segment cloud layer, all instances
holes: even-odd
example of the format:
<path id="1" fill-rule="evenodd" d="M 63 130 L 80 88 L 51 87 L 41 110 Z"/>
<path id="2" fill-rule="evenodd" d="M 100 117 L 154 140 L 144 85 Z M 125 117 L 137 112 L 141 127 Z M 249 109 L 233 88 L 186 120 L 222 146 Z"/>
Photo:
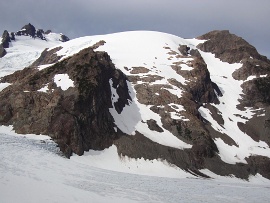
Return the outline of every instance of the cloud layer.
<path id="1" fill-rule="evenodd" d="M 218 30 L 225 29 L 244 38 L 258 49 L 260 53 L 267 55 L 270 59 L 270 51 L 269 47 L 270 41 L 270 28 L 269 24 L 270 14 L 269 10 L 270 6 L 270 0 L 264 0 L 194 0 L 187 1 L 177 0 L 113 0 L 115 1 L 101 0 L 97 1 L 91 0 L 41 0 L 37 1 L 31 0 L 11 0 L 0 2 L 0 33 L 6 29 L 10 31 L 14 31 L 18 30 L 24 25 L 30 22 L 38 28 L 51 29 L 57 32 L 62 32 L 72 38 L 88 35 L 101 34 L 132 30 L 153 30 L 165 32 L 188 38 L 196 37 L 212 30 Z"/>

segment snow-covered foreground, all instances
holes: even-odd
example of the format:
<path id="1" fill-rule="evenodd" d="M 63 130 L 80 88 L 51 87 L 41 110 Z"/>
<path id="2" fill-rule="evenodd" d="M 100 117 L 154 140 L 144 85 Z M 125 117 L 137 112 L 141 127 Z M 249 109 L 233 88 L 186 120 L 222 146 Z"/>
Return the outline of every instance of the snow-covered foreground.
<path id="1" fill-rule="evenodd" d="M 54 143 L 41 136 L 42 139 L 33 139 L 23 136 L 9 135 L 0 130 L 0 141 L 0 202 L 4 203 L 11 202 L 25 202 L 29 203 L 44 202 L 73 202 L 96 202 L 125 202 L 190 202 L 269 202 L 270 181 L 260 177 L 252 178 L 251 183 L 233 178 L 219 178 L 210 180 L 190 178 L 184 178 L 183 175 L 178 178 L 169 178 L 126 173 L 103 169 L 91 166 L 89 159 L 95 164 L 95 159 L 98 159 L 100 168 L 105 165 L 118 164 L 112 160 L 106 160 L 106 156 L 98 156 L 103 153 L 90 153 L 82 159 L 75 157 L 69 160 L 58 155 L 58 151 Z M 154 162 L 152 166 L 144 163 L 145 167 L 152 169 L 155 173 L 158 169 Z M 164 173 L 172 173 L 176 176 L 176 172 L 166 171 L 164 166 L 159 166 Z M 120 166 L 112 166 L 112 168 L 116 168 Z M 132 171 L 137 172 L 133 167 Z M 134 166 L 134 163 L 129 166 Z"/>

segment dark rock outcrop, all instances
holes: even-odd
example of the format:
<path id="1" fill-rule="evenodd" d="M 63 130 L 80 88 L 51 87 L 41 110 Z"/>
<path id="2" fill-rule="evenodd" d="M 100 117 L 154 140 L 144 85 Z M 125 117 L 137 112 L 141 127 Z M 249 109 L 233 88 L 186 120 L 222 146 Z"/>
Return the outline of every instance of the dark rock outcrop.
<path id="1" fill-rule="evenodd" d="M 196 49 L 191 49 L 190 51 L 190 55 L 194 57 L 201 57 L 201 56 L 200 52 Z"/>
<path id="2" fill-rule="evenodd" d="M 33 25 L 29 23 L 21 28 L 22 29 L 18 31 L 14 34 L 20 36 L 29 36 L 33 38 L 38 38 L 42 40 L 46 40 L 46 35 L 51 33 L 53 31 L 49 30 L 48 29 L 45 33 L 43 29 L 36 29 Z M 62 34 L 60 35 L 61 39 L 58 39 L 63 42 L 69 41 L 69 39 L 66 35 Z"/>
<path id="3" fill-rule="evenodd" d="M 46 49 L 42 52 L 40 56 L 32 65 L 32 66 L 36 66 L 48 64 L 52 64 L 58 62 L 59 59 L 61 59 L 61 56 L 59 56 L 55 53 L 58 51 L 63 47 L 57 47 L 53 49 L 52 48 L 49 52 L 48 49 Z"/>
<path id="4" fill-rule="evenodd" d="M 10 36 L 11 34 L 10 39 L 15 41 L 16 39 L 15 38 L 15 34 L 16 33 L 12 32 L 11 31 Z"/>
<path id="5" fill-rule="evenodd" d="M 228 164 L 223 162 L 216 154 L 217 150 L 216 146 L 213 142 L 208 136 L 201 134 L 201 138 L 198 139 L 192 149 L 188 149 L 182 150 L 161 145 L 150 140 L 141 134 L 137 132 L 134 136 L 130 136 L 124 135 L 118 139 L 113 142 L 117 147 L 118 153 L 122 156 L 127 156 L 133 158 L 143 158 L 151 160 L 155 159 L 162 160 L 166 160 L 170 164 L 172 164 L 196 176 L 199 176 L 209 178 L 209 177 L 198 170 L 206 168 L 219 175 L 226 176 L 230 176 L 234 175 L 235 177 L 244 179 L 248 180 L 250 175 L 255 175 L 258 173 L 262 174 L 265 177 L 270 179 L 269 166 L 269 158 L 260 156 L 253 156 L 247 159 L 248 164 L 239 163 L 233 164 Z"/>
<path id="6" fill-rule="evenodd" d="M 36 33 L 36 29 L 33 25 L 29 23 L 29 24 L 26 25 L 21 28 L 22 29 L 18 31 L 17 30 L 16 35 L 20 36 L 23 35 L 34 37 L 35 37 Z"/>
<path id="7" fill-rule="evenodd" d="M 9 34 L 7 30 L 5 30 L 2 35 L 2 41 L 0 43 L 0 58 L 1 58 L 5 56 L 7 52 L 6 52 L 5 48 L 9 48 L 9 44 L 11 41 L 10 35 Z"/>
<path id="8" fill-rule="evenodd" d="M 150 130 L 160 132 L 164 132 L 164 130 L 159 126 L 155 120 L 151 119 L 149 120 L 147 120 L 147 124 Z"/>
<path id="9" fill-rule="evenodd" d="M 207 66 L 203 59 L 200 57 L 196 57 L 192 62 L 193 71 L 192 69 L 190 72 L 190 77 L 197 77 L 197 81 L 191 82 L 185 87 L 187 91 L 191 93 L 194 101 L 204 103 L 219 103 L 219 101 L 217 95 L 216 96 L 214 89 L 215 91 L 220 93 L 221 92 L 216 84 L 211 81 L 210 74 L 207 68 Z M 221 95 L 222 94 L 218 95 L 221 96 Z"/>
<path id="10" fill-rule="evenodd" d="M 0 58 L 6 55 L 6 53 L 7 53 L 2 44 L 0 44 Z"/>
<path id="11" fill-rule="evenodd" d="M 221 30 L 223 31 L 215 30 L 217 31 L 212 31 L 208 33 L 198 37 L 196 38 L 203 40 L 207 40 L 207 41 L 198 45 L 197 47 L 203 51 L 208 52 L 214 53 L 216 57 L 221 59 L 222 61 L 230 63 L 234 63 L 239 62 L 243 59 L 252 57 L 259 60 L 265 61 L 268 59 L 264 56 L 261 56 L 254 47 L 247 42 L 243 39 L 242 38 L 230 33 L 228 30 Z"/>
<path id="12" fill-rule="evenodd" d="M 38 29 L 36 32 L 35 36 L 36 34 L 36 38 L 37 37 L 43 40 L 47 40 L 46 39 L 44 35 L 44 31 L 42 29 Z"/>
<path id="13" fill-rule="evenodd" d="M 253 117 L 245 122 L 238 122 L 237 125 L 240 130 L 257 142 L 263 141 L 270 145 L 270 129 L 268 123 L 270 119 L 270 67 L 270 61 L 266 57 L 259 54 L 256 49 L 242 38 L 230 33 L 227 31 L 213 31 L 199 37 L 198 39 L 208 40 L 196 46 L 203 51 L 210 52 L 223 61 L 230 63 L 241 63 L 242 67 L 236 69 L 232 75 L 234 79 L 243 81 L 242 87 L 243 91 L 242 97 L 239 101 L 237 108 L 243 110 L 246 108 L 252 108 L 255 112 Z M 270 172 L 269 168 L 266 163 L 269 163 L 269 158 L 260 156 L 251 156 L 246 159 L 248 163 L 245 167 L 246 169 L 242 172 L 254 174 L 259 173 L 263 175 L 264 177 L 269 178 Z M 207 167 L 214 172 L 218 170 L 214 163 L 206 162 Z M 216 134 L 212 129 L 211 134 Z M 226 170 L 233 170 L 226 167 Z"/>
<path id="14" fill-rule="evenodd" d="M 188 51 L 191 50 L 189 49 L 191 48 L 186 45 L 180 45 L 178 49 L 183 56 L 187 56 L 188 55 Z"/>
<path id="15" fill-rule="evenodd" d="M 123 108 L 130 98 L 124 98 L 128 93 L 128 89 L 126 85 L 126 78 L 121 71 L 117 70 L 112 63 L 109 56 L 104 52 L 94 52 L 91 48 L 87 48 L 77 54 L 41 71 L 36 70 L 33 66 L 3 78 L 2 81 L 14 83 L 0 93 L 1 98 L 0 105 L 0 123 L 6 125 L 13 124 L 15 131 L 21 133 L 47 134 L 53 138 L 68 158 L 74 151 L 77 154 L 82 155 L 84 151 L 91 149 L 100 150 L 110 146 L 117 137 L 114 127 L 114 121 L 109 111 L 112 106 L 111 97 L 111 92 L 109 80 L 113 80 L 113 86 L 117 88 L 121 103 L 118 108 Z M 67 74 L 74 82 L 74 86 L 64 91 L 53 82 L 53 77 L 57 74 L 63 74 Z M 47 93 L 38 91 L 41 88 L 47 85 L 49 90 Z"/>
<path id="16" fill-rule="evenodd" d="M 61 40 L 59 41 L 65 42 L 70 40 L 66 35 L 62 34 L 61 35 Z"/>
<path id="17" fill-rule="evenodd" d="M 53 31 L 50 30 L 45 31 L 45 34 L 49 34 Z"/>
<path id="18" fill-rule="evenodd" d="M 11 41 L 11 39 L 7 30 L 6 29 L 3 33 L 2 38 L 2 44 L 3 48 L 9 48 L 9 44 Z"/>

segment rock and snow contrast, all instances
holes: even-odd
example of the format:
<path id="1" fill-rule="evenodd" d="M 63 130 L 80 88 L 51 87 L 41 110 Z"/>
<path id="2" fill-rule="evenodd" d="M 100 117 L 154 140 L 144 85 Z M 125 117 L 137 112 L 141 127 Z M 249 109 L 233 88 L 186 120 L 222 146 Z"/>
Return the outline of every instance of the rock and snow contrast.
<path id="1" fill-rule="evenodd" d="M 0 59 L 0 125 L 0 141 L 3 178 L 1 189 L 7 183 L 6 191 L 18 182 L 40 183 L 44 190 L 48 189 L 50 184 L 59 184 L 69 191 L 75 191 L 74 199 L 67 198 L 67 202 L 87 202 L 87 196 L 92 195 L 95 202 L 113 201 L 118 202 L 178 202 L 181 197 L 186 201 L 227 202 L 229 197 L 234 202 L 260 200 L 253 196 L 249 190 L 257 193 L 263 202 L 267 200 L 266 192 L 270 177 L 270 61 L 258 53 L 255 48 L 241 38 L 226 31 L 213 31 L 194 39 L 184 39 L 170 34 L 148 31 L 136 31 L 85 37 L 70 40 L 64 35 L 36 29 L 29 23 L 16 33 L 4 32 L 2 39 L 3 55 Z M 183 182 L 198 192 L 193 199 L 188 199 L 189 192 L 179 185 Z M 202 193 L 203 186 L 195 186 L 199 183 L 216 189 Z M 30 173 L 35 164 L 44 166 L 48 171 L 38 167 L 28 176 L 22 174 Z M 241 194 L 237 194 L 233 187 L 223 188 L 232 183 L 238 187 Z M 159 182 L 165 183 L 162 187 L 154 186 L 154 190 L 148 189 Z M 51 175 L 60 182 L 45 179 Z M 53 191 L 48 190 L 52 198 L 58 198 Z M 7 191 L 4 201 L 16 197 L 9 196 Z M 224 194 L 217 195 L 218 189 L 225 190 Z M 252 196 L 249 200 L 241 199 L 244 195 Z M 98 183 L 98 187 L 94 189 L 92 183 Z M 41 134 L 49 137 L 39 139 Z M 124 185 L 117 178 L 126 181 Z M 171 185 L 166 188 L 166 180 Z M 214 195 L 214 199 L 209 199 L 209 195 Z M 30 163 L 23 162 L 30 158 Z M 147 182 L 143 187 L 138 185 Z M 179 188 L 187 194 L 179 192 Z M 175 192 L 173 198 L 168 197 Z M 69 158 L 65 159 L 61 154 Z"/>

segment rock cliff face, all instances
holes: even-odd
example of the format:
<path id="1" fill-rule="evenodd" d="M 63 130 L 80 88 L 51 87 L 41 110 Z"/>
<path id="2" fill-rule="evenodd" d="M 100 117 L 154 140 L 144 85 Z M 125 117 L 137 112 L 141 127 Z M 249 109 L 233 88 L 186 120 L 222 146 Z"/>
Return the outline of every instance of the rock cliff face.
<path id="1" fill-rule="evenodd" d="M 270 134 L 269 127 L 267 124 L 269 119 L 270 89 L 270 61 L 266 57 L 259 54 L 256 49 L 241 38 L 226 31 L 213 31 L 199 37 L 199 39 L 208 40 L 202 44 L 198 45 L 201 50 L 214 53 L 216 57 L 223 61 L 230 63 L 241 63 L 242 67 L 233 72 L 232 76 L 237 80 L 243 80 L 242 88 L 244 93 L 238 108 L 242 109 L 250 107 L 257 109 L 263 108 L 266 116 L 263 118 L 254 118 L 245 123 L 239 123 L 239 128 L 257 141 L 263 140 L 270 144 Z"/>
<path id="2" fill-rule="evenodd" d="M 216 57 L 221 59 L 223 61 L 230 63 L 236 63 L 241 61 L 242 59 L 251 57 L 259 60 L 266 61 L 268 60 L 265 56 L 261 56 L 257 51 L 256 48 L 251 45 L 243 39 L 242 38 L 230 33 L 228 30 L 220 31 L 216 30 L 203 35 L 199 37 L 198 38 L 198 39 L 207 40 L 207 41 L 198 45 L 198 48 L 202 50 L 202 51 L 214 53 Z"/>
<path id="3" fill-rule="evenodd" d="M 9 48 L 9 42 L 11 42 L 11 39 L 7 30 L 5 30 L 2 35 L 2 39 L 0 45 L 0 58 L 6 55 L 6 51 L 5 48 Z"/>
<path id="4" fill-rule="evenodd" d="M 4 45 L 0 44 L 0 58 L 1 58 L 6 55 L 6 51 L 3 46 Z"/>
<path id="5" fill-rule="evenodd" d="M 108 55 L 103 52 L 94 52 L 92 48 L 87 48 L 77 54 L 54 65 L 42 71 L 38 71 L 34 65 L 30 67 L 3 78 L 2 81 L 14 84 L 1 92 L 0 122 L 6 125 L 13 124 L 16 131 L 22 133 L 48 134 L 59 144 L 60 148 L 68 158 L 72 152 L 82 155 L 84 151 L 91 149 L 101 150 L 110 146 L 117 137 L 115 132 L 113 119 L 108 110 L 112 107 L 109 79 L 113 82 L 113 86 L 118 87 L 118 90 L 123 92 L 122 104 L 118 106 L 125 105 L 129 98 L 125 98 L 127 89 L 125 81 L 127 77 L 113 66 Z M 58 74 L 67 74 L 74 82 L 74 86 L 64 91 L 53 82 L 53 77 Z M 45 86 L 49 87 L 47 92 L 38 91 Z"/>
<path id="6" fill-rule="evenodd" d="M 158 159 L 165 160 L 197 176 L 209 177 L 200 170 L 206 168 L 219 175 L 234 175 L 238 177 L 248 179 L 249 175 L 259 173 L 270 180 L 269 158 L 270 132 L 270 61 L 265 57 L 260 55 L 255 48 L 241 38 L 226 31 L 214 31 L 198 37 L 200 43 L 196 46 L 182 40 L 176 49 L 172 48 L 165 42 L 160 52 L 165 52 L 165 56 L 170 65 L 156 62 L 151 65 L 144 63 L 137 66 L 124 66 L 121 70 L 116 67 L 119 55 L 113 55 L 113 63 L 109 54 L 104 51 L 96 51 L 109 46 L 110 40 L 102 40 L 77 52 L 73 51 L 80 45 L 72 43 L 67 48 L 60 46 L 44 50 L 40 57 L 29 67 L 2 78 L 0 83 L 12 83 L 0 93 L 0 125 L 13 125 L 16 132 L 21 133 L 48 134 L 55 141 L 66 156 L 70 157 L 73 152 L 79 155 L 90 149 L 102 150 L 113 145 L 117 146 L 119 156 L 127 156 L 133 158 Z M 222 67 L 213 67 L 208 60 L 209 56 L 207 52 L 213 53 L 218 60 L 215 64 L 227 62 L 233 65 L 237 63 L 231 74 L 216 76 L 212 71 Z M 223 86 L 226 81 L 229 87 L 231 82 L 240 87 L 231 87 L 241 89 L 237 97 L 230 98 L 230 92 Z M 59 87 L 59 75 L 64 75 L 73 83 L 67 88 Z M 251 144 L 251 149 L 246 149 L 240 138 L 247 139 Z M 180 147 L 165 140 L 172 138 L 185 146 Z M 255 155 L 242 153 L 241 149 L 254 151 Z M 81 46 L 92 43 L 92 37 L 87 43 L 83 41 Z M 124 129 L 133 127 L 133 132 Z M 233 69 L 226 64 L 229 72 Z M 71 55 L 63 56 L 71 50 Z M 230 154 L 230 158 L 226 158 L 226 152 Z M 159 57 L 155 56 L 153 60 L 157 61 Z M 166 136 L 160 140 L 156 137 Z M 231 155 L 232 149 L 237 152 Z M 258 145 L 263 141 L 266 145 Z M 230 149 L 224 152 L 224 147 Z M 127 54 L 123 51 L 121 56 Z M 43 70 L 42 65 L 47 65 Z"/>

